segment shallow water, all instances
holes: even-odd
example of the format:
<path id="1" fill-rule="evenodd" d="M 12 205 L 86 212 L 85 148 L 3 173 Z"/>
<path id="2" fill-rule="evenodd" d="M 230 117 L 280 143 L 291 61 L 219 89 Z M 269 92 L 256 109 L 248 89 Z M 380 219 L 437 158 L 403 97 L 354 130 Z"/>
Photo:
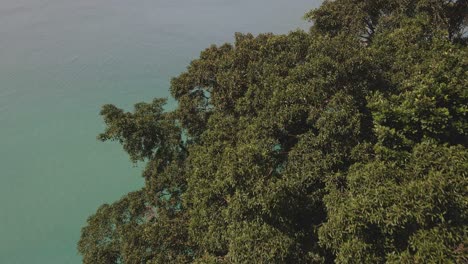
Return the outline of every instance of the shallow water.
<path id="1" fill-rule="evenodd" d="M 268 32 L 283 33 L 298 27 L 305 28 L 309 25 L 300 19 L 307 10 L 318 5 L 319 0 L 241 0 L 237 1 L 217 0 L 140 0 L 136 1 L 112 0 L 1 0 L 0 5 L 0 263 L 12 264 L 17 263 L 81 263 L 75 247 L 81 229 L 87 218 L 100 204 L 114 201 L 126 193 L 141 187 L 140 168 L 134 168 L 118 144 L 96 142 L 96 136 L 103 128 L 98 112 L 102 104 L 113 103 L 126 108 L 139 101 L 148 101 L 155 97 L 168 97 L 169 79 L 184 70 L 190 59 L 197 57 L 199 51 L 211 44 L 232 41 L 233 32 Z"/>

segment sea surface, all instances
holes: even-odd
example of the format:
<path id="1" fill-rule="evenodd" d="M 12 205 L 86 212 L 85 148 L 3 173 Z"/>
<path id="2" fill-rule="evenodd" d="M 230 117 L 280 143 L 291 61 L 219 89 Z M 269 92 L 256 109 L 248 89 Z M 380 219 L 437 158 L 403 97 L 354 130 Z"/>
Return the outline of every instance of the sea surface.
<path id="1" fill-rule="evenodd" d="M 87 219 L 102 203 L 111 203 L 130 191 L 139 189 L 143 184 L 140 167 L 134 167 L 117 143 L 98 143 L 96 136 L 104 127 L 98 113 L 102 104 L 112 103 L 129 110 L 135 102 L 150 101 L 153 97 L 169 97 L 169 79 L 182 72 L 190 61 L 198 56 L 200 51 L 213 43 L 219 44 L 232 41 L 234 32 L 265 32 L 284 33 L 297 28 L 307 29 L 310 25 L 302 20 L 303 13 L 319 5 L 319 0 L 110 0 L 0 0 L 0 264 L 55 264 L 80 263 L 81 259 L 76 249 L 81 227 L 85 225 Z M 169 108 L 174 107 L 174 101 L 170 101 Z"/>

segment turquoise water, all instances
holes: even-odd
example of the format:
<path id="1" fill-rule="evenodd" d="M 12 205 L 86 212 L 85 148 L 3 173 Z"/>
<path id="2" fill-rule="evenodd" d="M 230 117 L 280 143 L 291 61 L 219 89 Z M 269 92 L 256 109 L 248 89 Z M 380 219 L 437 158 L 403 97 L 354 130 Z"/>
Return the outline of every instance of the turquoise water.
<path id="1" fill-rule="evenodd" d="M 0 5 L 0 264 L 31 263 L 81 263 L 75 248 L 80 230 L 89 216 L 103 203 L 114 201 L 126 193 L 141 187 L 140 168 L 134 168 L 118 144 L 100 143 L 94 138 L 104 128 L 98 114 L 101 104 L 113 103 L 129 109 L 133 103 L 158 97 L 168 97 L 169 78 L 176 75 L 209 44 L 232 41 L 233 32 L 268 32 L 283 33 L 298 27 L 305 28 L 309 26 L 300 18 L 309 9 L 317 6 L 318 1 L 306 0 L 242 0 L 238 1 L 216 0 L 141 0 L 135 1 L 111 0 L 1 0 Z"/>

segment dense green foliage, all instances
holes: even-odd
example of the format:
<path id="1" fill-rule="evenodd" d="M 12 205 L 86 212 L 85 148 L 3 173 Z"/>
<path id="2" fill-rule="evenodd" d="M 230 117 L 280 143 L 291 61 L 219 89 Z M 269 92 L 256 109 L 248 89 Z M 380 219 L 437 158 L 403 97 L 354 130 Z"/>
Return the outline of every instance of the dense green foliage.
<path id="1" fill-rule="evenodd" d="M 147 183 L 142 190 L 129 194 L 113 205 L 103 205 L 87 222 L 78 247 L 85 263 L 459 263 L 466 263 L 468 234 L 468 70 L 466 32 L 468 0 L 406 0 L 338 0 L 325 2 L 321 7 L 306 14 L 306 18 L 314 22 L 310 32 L 295 31 L 285 35 L 262 34 L 255 37 L 249 34 L 236 34 L 235 43 L 209 47 L 187 67 L 187 71 L 172 80 L 171 93 L 178 102 L 178 108 L 170 113 L 163 110 L 164 100 L 136 104 L 134 112 L 126 112 L 112 105 L 104 106 L 102 112 L 107 128 L 98 139 L 119 141 L 134 162 L 143 161 L 147 164 L 143 174 Z"/>

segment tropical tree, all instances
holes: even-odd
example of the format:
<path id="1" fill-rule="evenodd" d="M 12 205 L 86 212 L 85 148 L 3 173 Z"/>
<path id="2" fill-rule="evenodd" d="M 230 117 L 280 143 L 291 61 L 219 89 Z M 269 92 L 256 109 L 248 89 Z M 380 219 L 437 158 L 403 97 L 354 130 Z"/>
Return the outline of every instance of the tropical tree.
<path id="1" fill-rule="evenodd" d="M 105 105 L 101 113 L 108 128 L 97 138 L 119 141 L 133 162 L 145 162 L 145 188 L 124 197 L 113 205 L 103 205 L 83 228 L 79 248 L 85 263 L 414 263 L 467 262 L 468 162 L 468 101 L 466 27 L 468 9 L 466 0 L 377 1 L 336 0 L 324 2 L 322 6 L 306 14 L 306 18 L 314 22 L 309 33 L 298 30 L 284 35 L 262 34 L 235 34 L 235 43 L 209 47 L 171 82 L 171 95 L 179 102 L 175 111 L 164 112 L 165 99 L 136 104 L 134 112 L 126 112 L 112 105 Z"/>

